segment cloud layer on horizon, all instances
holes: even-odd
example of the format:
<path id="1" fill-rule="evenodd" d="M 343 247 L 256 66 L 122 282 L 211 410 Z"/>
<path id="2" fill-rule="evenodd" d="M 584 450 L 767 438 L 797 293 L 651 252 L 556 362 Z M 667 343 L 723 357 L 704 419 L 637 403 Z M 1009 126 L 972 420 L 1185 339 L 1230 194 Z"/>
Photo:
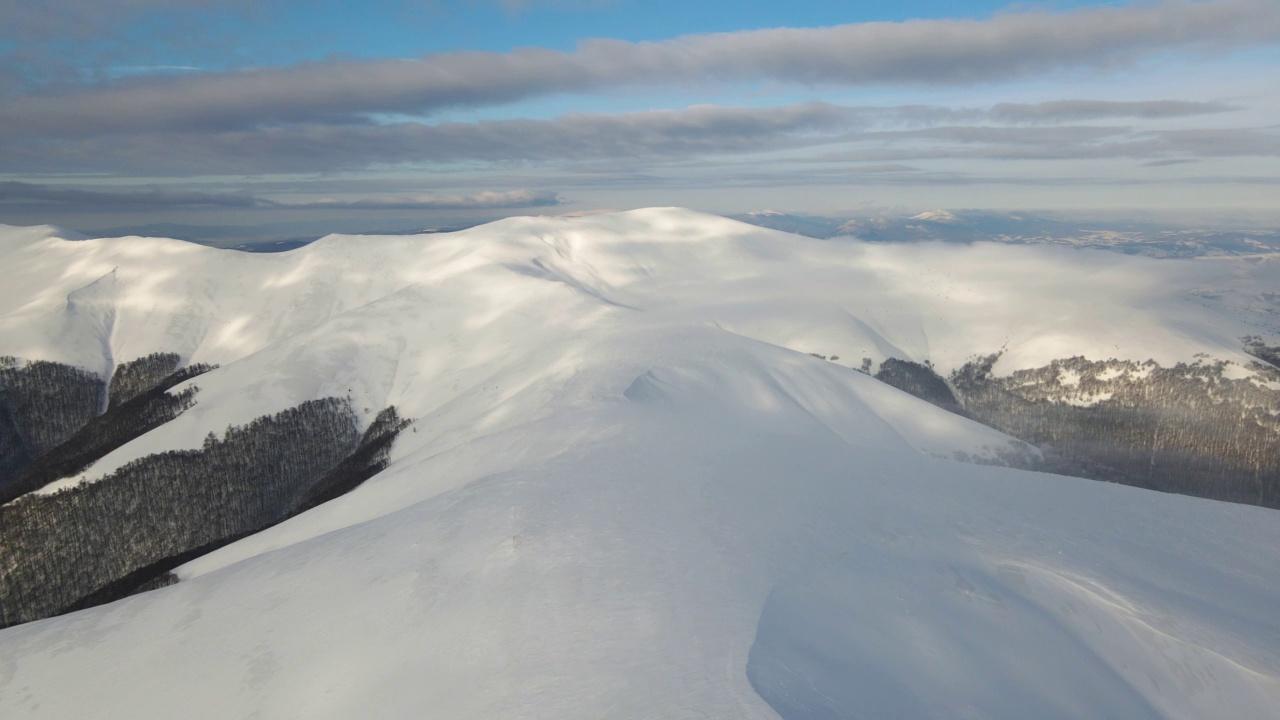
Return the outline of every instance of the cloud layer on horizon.
<path id="1" fill-rule="evenodd" d="M 952 157 L 984 157 L 976 148 L 994 149 L 985 157 L 1009 159 L 1008 147 L 1023 148 L 1027 158 L 1101 157 L 1107 155 L 1164 159 L 1170 156 L 1213 157 L 1275 153 L 1274 133 L 1261 130 L 1143 131 L 1114 122 L 1153 118 L 1192 118 L 1232 111 L 1221 103 L 1162 101 L 1075 101 L 1034 104 L 1003 103 L 989 109 L 928 106 L 850 107 L 818 102 L 758 108 L 704 105 L 681 109 L 609 114 L 573 114 L 549 120 L 500 120 L 430 124 L 410 122 L 374 125 L 305 124 L 243 131 L 140 134 L 39 143 L 0 143 L 8 167 L 15 171 L 81 173 L 117 172 L 176 176 L 322 172 L 363 169 L 371 165 L 484 163 L 492 165 L 540 163 L 565 164 L 613 160 L 657 162 L 873 142 L 881 145 L 867 156 L 874 161 Z M 911 140 L 935 141 L 929 147 L 899 148 L 892 145 Z M 1065 124 L 1072 120 L 1111 121 L 1109 125 Z M 943 141 L 968 147 L 962 151 L 937 145 Z"/>

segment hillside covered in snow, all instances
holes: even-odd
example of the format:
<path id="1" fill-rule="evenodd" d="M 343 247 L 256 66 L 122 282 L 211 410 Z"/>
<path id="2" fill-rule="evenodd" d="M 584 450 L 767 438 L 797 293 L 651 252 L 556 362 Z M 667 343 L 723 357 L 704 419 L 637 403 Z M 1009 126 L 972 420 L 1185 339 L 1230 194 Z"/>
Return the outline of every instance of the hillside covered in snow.
<path id="1" fill-rule="evenodd" d="M 1183 258 L 1207 256 L 1244 256 L 1280 253 L 1280 230 L 1264 220 L 1224 216 L 1211 221 L 1201 220 L 1197 222 L 1158 217 L 1142 220 L 1110 218 L 1087 219 L 1059 213 L 1017 213 L 988 210 L 956 210 L 935 209 L 916 213 L 880 213 L 850 217 L 759 211 L 731 216 L 744 222 L 817 238 L 854 238 L 868 242 L 997 242 L 1006 244 L 1087 247 L 1161 258 Z M 199 229 L 175 228 L 185 233 L 200 233 Z M 267 250 L 273 246 L 265 244 L 258 246 Z"/>
<path id="2" fill-rule="evenodd" d="M 67 239 L 55 228 L 0 228 L 0 592 L 0 717 L 502 718 L 1280 718 L 1280 566 L 1280 456 L 1280 255 L 1159 259 L 1048 245 L 824 242 L 679 209 L 655 209 L 579 218 L 514 218 L 455 233 L 414 236 L 331 236 L 284 254 L 245 254 L 157 238 Z"/>

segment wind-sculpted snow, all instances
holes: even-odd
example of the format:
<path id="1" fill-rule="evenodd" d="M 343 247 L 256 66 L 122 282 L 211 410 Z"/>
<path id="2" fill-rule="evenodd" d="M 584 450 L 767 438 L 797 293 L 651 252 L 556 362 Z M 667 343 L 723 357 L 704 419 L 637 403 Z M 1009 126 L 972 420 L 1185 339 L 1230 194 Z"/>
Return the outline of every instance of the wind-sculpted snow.
<path id="1" fill-rule="evenodd" d="M 178 568 L 178 584 L 94 609 L 0 630 L 0 714 L 6 718 L 131 717 L 718 718 L 1273 718 L 1280 703 L 1279 512 L 950 459 L 959 454 L 991 459 L 1018 446 L 1011 438 L 853 371 L 863 357 L 931 362 L 943 378 L 975 357 L 1005 349 L 994 371 L 1005 374 L 1072 356 L 1185 362 L 1202 352 L 1245 368 L 1241 336 L 1278 344 L 1263 294 L 1278 284 L 1275 260 L 1159 261 L 1058 248 L 829 245 L 675 209 L 592 217 L 513 219 L 455 234 L 402 238 L 331 237 L 278 256 L 238 254 L 160 240 L 60 241 L 21 229 L 0 234 L 9 263 L 1 269 L 0 355 L 68 363 L 95 371 L 160 351 L 220 367 L 199 377 L 199 402 L 175 419 L 111 453 L 63 486 L 96 481 L 149 454 L 197 448 L 208 433 L 323 397 L 348 398 L 363 429 L 388 405 L 415 422 L 398 436 L 385 470 L 349 493 Z M 112 274 L 111 321 L 83 322 L 69 295 Z"/>

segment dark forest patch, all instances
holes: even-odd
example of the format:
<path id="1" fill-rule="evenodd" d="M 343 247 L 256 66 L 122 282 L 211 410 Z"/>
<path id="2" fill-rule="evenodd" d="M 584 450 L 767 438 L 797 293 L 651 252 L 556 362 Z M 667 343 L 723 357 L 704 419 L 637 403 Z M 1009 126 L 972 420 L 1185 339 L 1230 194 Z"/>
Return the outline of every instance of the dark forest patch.
<path id="1" fill-rule="evenodd" d="M 177 353 L 154 353 L 116 367 L 108 386 L 109 408 L 122 404 L 158 386 L 179 371 L 181 359 Z"/>
<path id="2" fill-rule="evenodd" d="M 1245 352 L 1277 368 L 1280 368 L 1280 346 L 1270 346 L 1266 345 L 1261 337 L 1257 336 L 1245 336 L 1242 340 L 1243 344 L 1243 348 Z"/>
<path id="3" fill-rule="evenodd" d="M 1016 371 L 1003 378 L 992 373 L 998 354 L 970 362 L 951 375 L 951 384 L 966 411 L 974 419 L 1048 451 L 1056 465 L 1045 469 L 1164 491 L 1280 509 L 1280 393 L 1266 382 L 1280 380 L 1280 370 L 1255 363 L 1251 378 L 1226 377 L 1227 362 L 1202 360 L 1163 367 L 1151 360 L 1142 363 L 1120 360 L 1091 361 L 1081 357 L 1057 360 L 1044 367 Z"/>
<path id="4" fill-rule="evenodd" d="M 356 419 L 346 400 L 331 398 L 313 401 L 227 430 L 223 438 L 209 437 L 201 449 L 165 452 L 140 458 L 102 479 L 47 495 L 26 495 L 0 508 L 0 628 L 118 599 L 139 590 L 165 585 L 172 568 L 355 488 L 384 467 L 395 435 L 406 425 L 391 407 L 383 411 L 362 437 L 357 431 Z M 138 396 L 120 405 L 125 408 L 144 396 Z"/>
<path id="5" fill-rule="evenodd" d="M 993 374 L 999 353 L 974 359 L 944 379 L 929 365 L 889 357 L 874 375 L 879 380 L 943 408 L 982 423 L 1039 448 L 1044 454 L 1030 465 L 1018 459 L 1010 465 L 1231 502 L 1280 508 L 1280 389 L 1280 368 L 1256 362 L 1247 367 L 1248 377 L 1227 377 L 1228 362 L 1203 359 L 1166 368 L 1150 360 L 1141 363 L 1114 359 L 1093 362 L 1081 356 L 1056 360 L 1043 367 L 1019 370 L 1004 378 Z M 1280 361 L 1280 348 L 1265 346 L 1259 338 L 1244 337 L 1246 350 L 1263 361 Z"/>
<path id="6" fill-rule="evenodd" d="M 122 375 L 118 369 L 113 379 L 111 400 L 105 413 L 89 419 L 66 440 L 35 458 L 0 487 L 0 503 L 6 503 L 60 479 L 75 475 L 114 450 L 179 416 L 194 404 L 198 387 L 193 386 L 169 395 L 168 390 L 214 368 L 207 365 L 193 365 L 161 377 L 136 375 L 122 390 L 116 380 Z M 171 369 L 167 362 L 156 370 Z"/>
<path id="7" fill-rule="evenodd" d="M 37 459 L 69 440 L 72 435 L 100 413 L 107 384 L 98 375 L 83 369 L 54 362 L 40 361 L 21 363 L 13 357 L 0 357 L 0 493 Z"/>
<path id="8" fill-rule="evenodd" d="M 895 358 L 887 358 L 873 376 L 878 380 L 926 401 L 955 413 L 965 415 L 965 412 L 944 379 L 938 375 L 930 363 L 923 364 Z"/>

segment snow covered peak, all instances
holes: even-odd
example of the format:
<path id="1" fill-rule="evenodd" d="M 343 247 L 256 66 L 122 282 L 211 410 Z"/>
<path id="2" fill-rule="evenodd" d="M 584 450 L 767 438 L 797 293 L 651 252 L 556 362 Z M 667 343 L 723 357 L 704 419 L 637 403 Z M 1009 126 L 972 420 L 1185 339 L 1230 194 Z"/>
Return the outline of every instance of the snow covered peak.
<path id="1" fill-rule="evenodd" d="M 137 357 L 161 350 L 179 352 L 194 362 L 229 363 L 407 288 L 493 297 L 526 292 L 559 294 L 597 310 L 624 307 L 652 312 L 675 307 L 687 317 L 797 350 L 855 358 L 895 355 L 954 368 L 972 355 L 1006 347 L 1005 369 L 1041 364 L 1066 352 L 1102 359 L 1113 356 L 1176 362 L 1203 351 L 1219 357 L 1240 357 L 1237 338 L 1275 321 L 1253 298 L 1276 280 L 1276 262 L 1165 262 L 1044 247 L 1011 248 L 828 244 L 685 209 L 660 208 L 585 217 L 520 217 L 458 232 L 415 236 L 331 236 L 290 252 L 267 255 L 212 250 L 176 241 L 136 239 L 29 243 L 31 237 L 48 237 L 49 230 L 5 229 L 0 240 L 13 249 L 0 273 L 0 353 L 99 368 L 112 357 Z M 97 350 L 60 344 L 68 295 L 115 271 L 120 295 L 109 334 L 97 339 Z"/>
<path id="2" fill-rule="evenodd" d="M 0 248 L 6 253 L 23 245 L 37 242 L 52 238 L 74 241 L 86 239 L 84 235 L 52 225 L 22 226 L 16 226 L 0 224 L 0 242 L 4 243 Z"/>
<path id="3" fill-rule="evenodd" d="M 415 423 L 398 437 L 387 468 L 355 491 L 181 567 L 179 584 L 105 606 L 0 631 L 0 714 L 7 718 L 120 717 L 315 717 L 564 718 L 719 717 L 801 720 L 831 717 L 1271 718 L 1280 698 L 1280 567 L 1280 513 L 976 463 L 1020 447 L 1003 434 L 909 396 L 852 369 L 862 358 L 931 361 L 943 372 L 1000 349 L 999 373 L 1069 357 L 1186 360 L 1198 352 L 1242 360 L 1237 338 L 1277 323 L 1263 294 L 1280 285 L 1280 262 L 1264 260 L 1162 261 L 1059 248 L 826 243 L 670 207 L 586 217 L 518 217 L 455 233 L 388 237 L 333 236 L 286 254 L 255 255 L 156 240 L 26 241 L 28 229 L 0 229 L 0 355 L 64 361 L 100 372 L 158 350 L 221 366 L 190 381 L 201 388 L 186 413 L 106 455 L 74 481 L 94 482 L 144 456 L 199 447 L 208 434 L 320 398 L 343 398 L 363 424 L 388 405 Z"/>
<path id="4" fill-rule="evenodd" d="M 957 216 L 950 212 L 944 209 L 937 209 L 922 212 L 909 218 L 909 219 L 914 220 L 942 223 L 953 223 L 958 221 Z"/>

